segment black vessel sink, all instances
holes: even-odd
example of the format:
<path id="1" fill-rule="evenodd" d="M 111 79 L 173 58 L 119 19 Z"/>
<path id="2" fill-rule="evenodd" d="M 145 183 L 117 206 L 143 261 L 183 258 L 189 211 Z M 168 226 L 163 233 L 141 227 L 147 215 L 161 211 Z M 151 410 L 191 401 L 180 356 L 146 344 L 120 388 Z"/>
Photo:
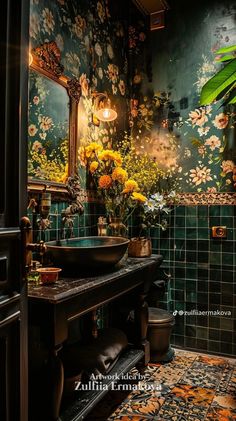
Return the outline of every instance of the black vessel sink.
<path id="1" fill-rule="evenodd" d="M 56 241 L 51 241 L 46 243 L 48 253 L 50 253 L 52 262 L 60 267 L 73 268 L 87 267 L 88 269 L 96 267 L 97 268 L 105 268 L 114 265 L 119 262 L 124 255 L 127 249 L 129 241 L 128 238 L 108 236 L 92 236 L 90 237 L 84 237 L 74 238 Z"/>

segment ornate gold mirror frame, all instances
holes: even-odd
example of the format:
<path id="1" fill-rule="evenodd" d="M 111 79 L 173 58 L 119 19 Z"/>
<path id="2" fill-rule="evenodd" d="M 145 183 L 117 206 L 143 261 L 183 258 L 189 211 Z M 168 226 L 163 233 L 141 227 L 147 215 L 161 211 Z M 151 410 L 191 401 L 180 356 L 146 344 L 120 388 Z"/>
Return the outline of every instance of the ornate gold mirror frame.
<path id="1" fill-rule="evenodd" d="M 69 98 L 69 130 L 68 163 L 68 176 L 73 176 L 77 173 L 77 169 L 78 161 L 77 163 L 78 121 L 78 106 L 81 94 L 81 86 L 77 78 L 71 79 L 63 74 L 64 69 L 60 62 L 61 56 L 60 51 L 54 41 L 46 42 L 42 45 L 33 49 L 31 52 L 32 56 L 32 61 L 29 68 L 35 71 L 65 88 Z M 36 179 L 28 177 L 28 193 L 34 192 L 49 191 L 56 194 L 62 195 L 68 193 L 64 183 L 60 183 L 48 180 Z"/>

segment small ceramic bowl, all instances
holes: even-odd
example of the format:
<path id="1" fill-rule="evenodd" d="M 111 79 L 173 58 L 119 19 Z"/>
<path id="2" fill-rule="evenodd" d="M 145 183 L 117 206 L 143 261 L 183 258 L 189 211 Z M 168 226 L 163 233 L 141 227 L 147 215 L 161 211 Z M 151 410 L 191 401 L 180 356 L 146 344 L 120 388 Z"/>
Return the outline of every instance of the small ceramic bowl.
<path id="1" fill-rule="evenodd" d="M 40 280 L 42 284 L 50 284 L 56 282 L 58 279 L 59 273 L 63 269 L 51 267 L 50 268 L 44 267 L 46 268 L 38 268 L 37 271 L 38 272 L 40 276 Z"/>

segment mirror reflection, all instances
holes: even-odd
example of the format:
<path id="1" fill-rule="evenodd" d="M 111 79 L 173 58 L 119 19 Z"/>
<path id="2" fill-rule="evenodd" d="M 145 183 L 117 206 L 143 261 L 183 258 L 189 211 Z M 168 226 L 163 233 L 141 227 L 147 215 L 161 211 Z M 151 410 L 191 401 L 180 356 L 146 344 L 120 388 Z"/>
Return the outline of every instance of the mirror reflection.
<path id="1" fill-rule="evenodd" d="M 65 183 L 68 176 L 69 144 L 69 97 L 66 89 L 58 83 L 42 74 L 30 68 L 29 77 L 30 84 L 29 89 L 29 114 L 28 137 L 28 175 L 31 179 L 38 180 L 44 180 L 59 183 Z"/>

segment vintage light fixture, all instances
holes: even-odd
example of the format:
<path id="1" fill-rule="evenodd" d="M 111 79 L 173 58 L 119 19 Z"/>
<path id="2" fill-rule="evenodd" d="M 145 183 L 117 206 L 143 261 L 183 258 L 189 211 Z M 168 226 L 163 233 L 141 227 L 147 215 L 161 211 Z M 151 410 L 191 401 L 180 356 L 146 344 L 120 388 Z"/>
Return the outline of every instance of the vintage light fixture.
<path id="1" fill-rule="evenodd" d="M 95 120 L 98 119 L 99 121 L 108 122 L 115 120 L 117 117 L 117 112 L 112 108 L 111 107 L 111 102 L 109 98 L 108 97 L 107 93 L 103 93 L 95 92 L 92 94 L 94 98 L 94 114 Z M 96 121 L 93 122 L 96 124 Z"/>

